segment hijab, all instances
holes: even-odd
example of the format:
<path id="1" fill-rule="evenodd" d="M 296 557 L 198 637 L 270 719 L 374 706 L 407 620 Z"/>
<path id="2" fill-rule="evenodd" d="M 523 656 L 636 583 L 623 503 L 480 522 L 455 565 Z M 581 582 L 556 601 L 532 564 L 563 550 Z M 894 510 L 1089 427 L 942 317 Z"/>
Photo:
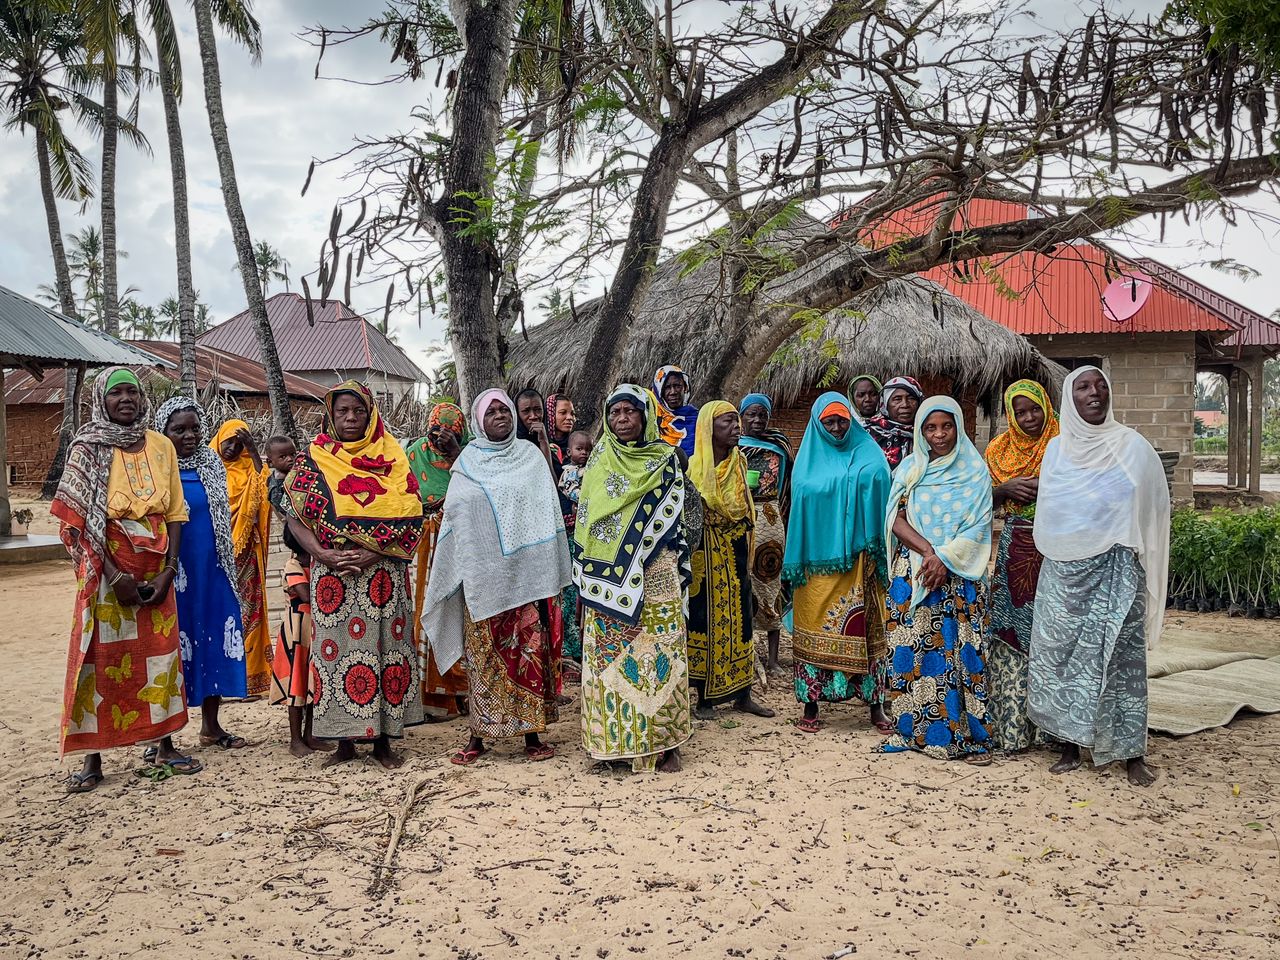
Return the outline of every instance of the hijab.
<path id="1" fill-rule="evenodd" d="M 777 495 L 780 500 L 785 499 L 786 485 L 789 479 L 789 469 L 793 460 L 793 456 L 787 437 L 779 430 L 768 427 L 761 437 L 751 437 L 743 434 L 739 441 L 739 446 L 748 451 L 755 449 L 771 452 L 780 456 L 777 483 Z M 739 404 L 738 411 L 740 415 L 753 405 L 762 405 L 771 417 L 773 411 L 771 399 L 763 393 L 752 393 L 745 396 Z"/>
<path id="2" fill-rule="evenodd" d="M 709 510 L 732 521 L 754 517 L 754 507 L 746 478 L 746 460 L 740 448 L 735 446 L 721 463 L 716 464 L 712 440 L 714 421 L 717 417 L 729 413 L 737 415 L 737 409 L 725 400 L 713 400 L 703 405 L 696 416 L 696 440 L 694 452 L 689 465 L 689 476 Z"/>
<path id="3" fill-rule="evenodd" d="M 127 448 L 146 440 L 150 402 L 135 374 L 123 367 L 109 367 L 100 372 L 94 380 L 88 421 L 83 424 L 73 439 L 68 450 L 63 474 L 50 511 L 61 521 L 61 539 L 76 562 L 85 595 L 95 595 L 106 555 L 107 489 L 110 469 L 116 450 Z M 112 386 L 129 381 L 139 388 L 138 415 L 130 425 L 117 424 L 109 419 L 106 406 L 108 383 Z"/>
<path id="4" fill-rule="evenodd" d="M 861 380 L 866 380 L 875 386 L 877 392 L 882 394 L 884 388 L 880 380 L 871 374 L 864 373 L 853 376 L 846 393 L 850 403 L 850 409 L 853 419 L 862 425 L 866 426 L 866 420 L 858 411 L 854 394 L 856 386 Z"/>
<path id="5" fill-rule="evenodd" d="M 853 569 L 860 555 L 867 551 L 883 579 L 885 570 L 881 524 L 889 497 L 890 474 L 883 454 L 860 423 L 852 415 L 852 405 L 838 393 L 826 392 L 814 402 L 793 473 L 790 511 L 782 573 L 783 578 L 796 585 L 805 583 L 811 575 L 839 574 Z M 851 421 L 848 432 L 839 440 L 821 423 L 822 415 L 836 402 L 843 407 L 842 415 Z"/>
<path id="6" fill-rule="evenodd" d="M 1088 365 L 1072 371 L 1064 383 L 1060 433 L 1048 445 L 1041 468 L 1034 537 L 1037 548 L 1046 558 L 1064 562 L 1100 556 L 1118 544 L 1135 549 L 1146 577 L 1146 637 L 1149 648 L 1159 640 L 1166 598 L 1170 529 L 1170 499 L 1162 463 L 1149 442 L 1136 431 L 1116 421 L 1111 404 L 1102 425 L 1088 424 L 1076 409 L 1073 396 L 1074 382 L 1086 372 L 1101 370 Z"/>
<path id="7" fill-rule="evenodd" d="M 180 411 L 191 410 L 196 414 L 199 430 L 199 441 L 195 454 L 189 458 L 178 457 L 179 470 L 194 471 L 206 493 L 219 566 L 227 576 L 233 590 L 237 590 L 238 578 L 233 541 L 231 516 L 228 497 L 228 486 L 222 458 L 205 443 L 209 434 L 207 418 L 202 408 L 191 398 L 179 395 L 171 398 L 160 407 L 155 416 L 154 425 L 157 432 L 164 433 L 171 418 Z"/>
<path id="8" fill-rule="evenodd" d="M 990 475 L 984 460 L 965 432 L 963 414 L 956 400 L 942 395 L 924 400 L 915 416 L 913 450 L 894 471 L 885 520 L 886 555 L 892 559 L 899 546 L 892 530 L 902 499 L 907 499 L 906 516 L 911 526 L 929 542 L 938 557 L 954 575 L 973 581 L 985 579 L 991 555 L 992 498 Z M 923 430 L 924 421 L 934 412 L 950 413 L 955 423 L 957 435 L 956 447 L 947 455 L 931 461 Z M 919 605 L 928 594 L 919 575 L 923 557 L 911 551 L 912 586 L 911 607 Z"/>
<path id="9" fill-rule="evenodd" d="M 915 436 L 915 426 L 901 424 L 889 416 L 889 402 L 896 391 L 902 390 L 914 395 L 918 402 L 923 400 L 923 392 L 915 378 L 905 376 L 893 377 L 883 385 L 878 416 L 868 418 L 865 425 L 873 438 L 884 452 L 891 468 L 896 468 L 904 458 L 912 453 Z"/>
<path id="10" fill-rule="evenodd" d="M 620 384 L 605 401 L 602 436 L 588 461 L 582 481 L 578 518 L 574 535 L 574 578 L 584 604 L 634 625 L 643 607 L 644 567 L 659 550 L 669 546 L 678 551 L 682 568 L 687 566 L 688 554 L 681 521 L 685 496 L 684 476 L 673 448 L 659 439 L 657 405 L 651 392 L 633 384 Z M 628 403 L 643 414 L 644 424 L 640 440 L 628 443 L 619 439 L 608 423 L 608 412 L 619 403 Z"/>
<path id="11" fill-rule="evenodd" d="M 266 495 L 265 472 L 255 468 L 252 456 L 243 446 L 235 459 L 228 461 L 222 458 L 222 445 L 242 430 L 248 431 L 248 424 L 242 419 L 231 419 L 221 425 L 208 446 L 222 461 L 225 469 L 228 500 L 231 508 L 233 545 L 237 556 L 241 555 L 251 542 L 252 535 L 269 508 Z"/>
<path id="12" fill-rule="evenodd" d="M 985 457 L 995 485 L 1020 477 L 1039 477 L 1042 461 L 1049 441 L 1059 433 L 1058 421 L 1051 401 L 1043 386 L 1031 380 L 1023 379 L 1015 382 L 1004 393 L 1004 406 L 1008 429 L 993 439 L 987 446 Z M 1012 401 L 1017 397 L 1025 397 L 1038 405 L 1045 414 L 1043 432 L 1037 437 L 1031 437 L 1017 424 Z M 1035 517 L 1035 503 L 1020 505 L 1008 502 L 1005 507 L 1006 513 L 1027 518 Z"/>
<path id="13" fill-rule="evenodd" d="M 372 393 L 362 384 L 350 379 L 329 391 L 325 398 L 326 416 L 325 428 L 299 457 L 286 485 L 298 519 L 312 531 L 323 548 L 334 549 L 349 543 L 397 560 L 407 561 L 413 557 L 422 531 L 422 506 L 417 483 L 404 450 L 385 427 Z M 353 441 L 339 441 L 333 414 L 338 397 L 345 393 L 357 396 L 370 412 L 363 436 Z"/>
<path id="14" fill-rule="evenodd" d="M 460 407 L 450 402 L 436 403 L 429 415 L 426 435 L 408 443 L 405 448 L 410 468 L 418 482 L 420 499 L 429 512 L 438 509 L 444 502 L 449 481 L 451 464 L 446 460 L 444 452 L 433 443 L 432 436 L 438 431 L 449 431 L 455 435 L 460 450 L 469 440 L 466 425 L 466 418 Z"/>
<path id="15" fill-rule="evenodd" d="M 687 403 L 674 410 L 667 407 L 662 397 L 662 388 L 668 377 L 677 376 L 685 381 L 687 396 L 692 394 L 692 382 L 679 365 L 667 365 L 659 368 L 655 374 L 652 389 L 657 401 L 657 412 L 660 419 L 659 430 L 662 439 L 673 446 L 680 446 L 688 456 L 693 457 L 696 440 L 696 425 L 700 414 L 698 408 Z"/>
<path id="16" fill-rule="evenodd" d="M 554 597 L 571 582 L 569 550 L 556 487 L 540 448 L 518 440 L 516 407 L 505 391 L 493 387 L 478 395 L 470 411 L 475 436 L 452 466 L 448 500 L 432 560 L 431 575 L 423 605 L 422 621 L 442 674 L 461 659 L 466 616 L 478 622 L 529 603 Z M 490 438 L 485 431 L 484 414 L 494 402 L 508 407 L 513 427 L 505 439 Z"/>

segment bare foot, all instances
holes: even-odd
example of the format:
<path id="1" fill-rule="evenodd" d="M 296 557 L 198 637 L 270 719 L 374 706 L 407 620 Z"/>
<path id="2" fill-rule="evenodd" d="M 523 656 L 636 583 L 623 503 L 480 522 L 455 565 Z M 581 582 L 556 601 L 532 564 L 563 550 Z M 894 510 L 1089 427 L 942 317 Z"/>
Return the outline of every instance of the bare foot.
<path id="1" fill-rule="evenodd" d="M 322 740 L 312 736 L 303 737 L 303 742 L 311 751 L 328 753 L 336 750 L 336 744 L 332 741 Z"/>
<path id="2" fill-rule="evenodd" d="M 357 754 L 355 749 L 354 742 L 350 740 L 340 740 L 334 753 L 323 761 L 320 767 L 325 768 L 330 767 L 356 759 Z"/>
<path id="3" fill-rule="evenodd" d="M 714 709 L 710 706 L 705 706 L 701 704 L 694 709 L 694 714 L 697 719 L 706 721 L 713 720 L 715 716 Z"/>
<path id="4" fill-rule="evenodd" d="M 666 773 L 679 773 L 682 769 L 682 762 L 678 747 L 665 752 L 657 767 L 658 771 Z"/>
<path id="5" fill-rule="evenodd" d="M 1148 765 L 1143 757 L 1128 759 L 1126 766 L 1129 782 L 1133 785 L 1143 787 L 1151 786 L 1157 778 L 1157 772 Z"/>
<path id="6" fill-rule="evenodd" d="M 291 741 L 289 748 L 290 755 L 302 760 L 316 751 L 310 745 L 303 741 Z"/>
<path id="7" fill-rule="evenodd" d="M 737 711 L 764 718 L 771 718 L 777 715 L 774 710 L 756 702 L 748 695 L 740 698 L 735 702 L 734 706 Z"/>
<path id="8" fill-rule="evenodd" d="M 1049 769 L 1051 773 L 1058 775 L 1073 771 L 1081 765 L 1080 748 L 1073 744 L 1067 744 L 1062 747 L 1060 759 Z"/>
<path id="9" fill-rule="evenodd" d="M 389 747 L 384 751 L 375 748 L 373 752 L 374 758 L 385 768 L 391 770 L 397 769 L 403 765 L 404 759 L 401 755 L 391 750 Z"/>

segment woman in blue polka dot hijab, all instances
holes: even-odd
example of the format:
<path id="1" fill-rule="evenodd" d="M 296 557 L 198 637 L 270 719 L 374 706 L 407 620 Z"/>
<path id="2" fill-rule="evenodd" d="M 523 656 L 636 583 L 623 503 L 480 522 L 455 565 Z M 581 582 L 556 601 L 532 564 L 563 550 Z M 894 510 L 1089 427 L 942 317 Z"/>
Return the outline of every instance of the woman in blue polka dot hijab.
<path id="1" fill-rule="evenodd" d="M 942 396 L 925 399 L 915 416 L 915 447 L 894 472 L 885 529 L 890 578 L 886 607 L 886 640 L 890 661 L 887 682 L 887 711 L 894 731 L 882 747 L 885 752 L 916 750 L 937 758 L 963 758 L 972 763 L 989 763 L 983 642 L 989 625 L 987 575 L 991 551 L 991 479 L 986 463 L 965 433 L 962 410 L 952 398 Z"/>

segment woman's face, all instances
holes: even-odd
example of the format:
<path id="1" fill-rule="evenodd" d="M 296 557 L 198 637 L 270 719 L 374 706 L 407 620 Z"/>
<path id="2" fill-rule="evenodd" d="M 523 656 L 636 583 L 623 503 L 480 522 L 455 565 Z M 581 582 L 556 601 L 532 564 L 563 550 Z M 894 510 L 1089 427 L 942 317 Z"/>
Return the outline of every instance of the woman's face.
<path id="1" fill-rule="evenodd" d="M 919 406 L 919 401 L 910 391 L 900 388 L 895 388 L 888 401 L 887 410 L 890 418 L 900 424 L 907 425 L 912 425 Z"/>
<path id="2" fill-rule="evenodd" d="M 483 426 L 486 437 L 493 442 L 500 442 L 505 440 L 510 436 L 513 425 L 510 409 L 500 399 L 493 399 L 483 416 Z"/>
<path id="3" fill-rule="evenodd" d="M 688 392 L 687 382 L 682 374 L 672 373 L 664 379 L 661 392 L 664 405 L 674 411 L 685 404 Z"/>
<path id="4" fill-rule="evenodd" d="M 523 425 L 527 428 L 534 423 L 544 421 L 544 404 L 541 398 L 533 393 L 521 397 L 517 402 L 517 415 Z"/>
<path id="5" fill-rule="evenodd" d="M 105 405 L 108 419 L 112 422 L 125 427 L 133 424 L 137 418 L 140 410 L 142 397 L 139 389 L 135 384 L 127 382 L 117 384 L 105 393 Z"/>
<path id="6" fill-rule="evenodd" d="M 763 404 L 755 403 L 747 407 L 741 414 L 742 430 L 746 436 L 758 438 L 762 437 L 769 426 L 770 416 L 768 411 Z"/>
<path id="7" fill-rule="evenodd" d="M 243 449 L 243 444 L 238 438 L 233 436 L 225 440 L 220 444 L 219 449 L 220 455 L 224 461 L 230 462 L 238 459 Z"/>
<path id="8" fill-rule="evenodd" d="M 863 378 L 855 382 L 853 390 L 853 401 L 858 413 L 865 418 L 875 415 L 879 407 L 880 399 L 880 392 L 870 380 Z"/>
<path id="9" fill-rule="evenodd" d="M 851 425 L 851 420 L 837 414 L 832 414 L 823 418 L 819 421 L 837 441 L 843 440 L 847 433 Z"/>
<path id="10" fill-rule="evenodd" d="M 1073 400 L 1076 410 L 1085 421 L 1092 425 L 1101 425 L 1106 419 L 1110 405 L 1109 387 L 1103 374 L 1096 370 L 1089 370 L 1077 377 L 1073 384 Z"/>
<path id="11" fill-rule="evenodd" d="M 576 425 L 576 416 L 573 403 L 569 400 L 563 399 L 557 401 L 555 411 L 555 429 L 559 434 L 566 435 L 572 432 Z"/>
<path id="12" fill-rule="evenodd" d="M 618 401 L 609 408 L 607 417 L 610 429 L 619 440 L 625 443 L 630 443 L 640 439 L 643 429 L 643 417 L 633 404 L 627 401 Z"/>
<path id="13" fill-rule="evenodd" d="M 712 433 L 713 445 L 722 449 L 731 448 L 737 444 L 742 434 L 740 416 L 735 412 L 726 412 L 714 418 Z"/>
<path id="14" fill-rule="evenodd" d="M 338 396 L 333 407 L 333 421 L 339 440 L 343 442 L 353 442 L 362 438 L 368 427 L 371 412 L 360 398 L 350 393 L 343 393 Z"/>
<path id="15" fill-rule="evenodd" d="M 183 409 L 171 415 L 164 429 L 164 435 L 171 440 L 180 458 L 187 459 L 195 455 L 202 439 L 199 419 L 195 410 Z"/>
<path id="16" fill-rule="evenodd" d="M 1015 421 L 1020 429 L 1029 437 L 1034 438 L 1040 437 L 1045 427 L 1045 413 L 1041 406 L 1031 399 L 1024 396 L 1017 396 L 1012 400 L 1012 405 Z"/>
<path id="17" fill-rule="evenodd" d="M 931 459 L 936 459 L 950 454 L 955 448 L 957 441 L 957 430 L 954 418 L 950 413 L 943 411 L 935 411 L 926 418 L 922 426 L 922 433 L 929 447 Z"/>

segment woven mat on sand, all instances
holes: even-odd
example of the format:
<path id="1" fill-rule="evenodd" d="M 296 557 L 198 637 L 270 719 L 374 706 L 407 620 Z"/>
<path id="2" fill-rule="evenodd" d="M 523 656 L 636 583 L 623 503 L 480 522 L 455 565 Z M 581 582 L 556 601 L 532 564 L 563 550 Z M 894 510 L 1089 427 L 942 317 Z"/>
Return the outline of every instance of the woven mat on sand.
<path id="1" fill-rule="evenodd" d="M 1280 656 L 1264 660 L 1251 658 L 1229 662 L 1207 669 L 1195 669 L 1153 678 L 1149 681 L 1149 712 L 1148 725 L 1151 730 L 1182 736 L 1225 725 L 1244 709 L 1260 713 L 1280 713 Z"/>

